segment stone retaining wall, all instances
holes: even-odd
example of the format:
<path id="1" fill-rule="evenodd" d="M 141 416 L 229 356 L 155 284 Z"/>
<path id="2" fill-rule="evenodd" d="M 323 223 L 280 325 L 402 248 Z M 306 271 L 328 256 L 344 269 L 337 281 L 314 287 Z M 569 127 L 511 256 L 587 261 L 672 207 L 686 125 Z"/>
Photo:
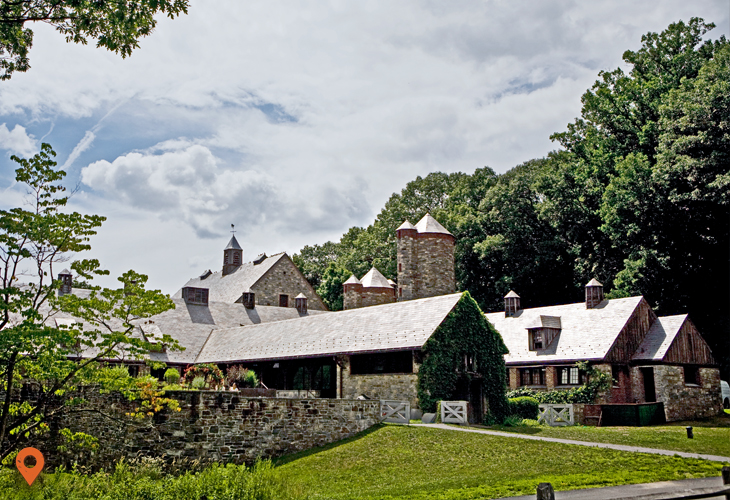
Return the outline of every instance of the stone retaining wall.
<path id="1" fill-rule="evenodd" d="M 90 389 L 85 391 L 84 397 L 91 402 L 92 410 L 74 414 L 51 423 L 52 439 L 38 443 L 45 455 L 50 466 L 77 460 L 100 466 L 110 464 L 121 457 L 144 456 L 162 457 L 166 459 L 181 458 L 242 463 L 250 463 L 259 458 L 269 458 L 321 446 L 355 435 L 379 422 L 379 401 L 371 401 L 324 399 L 293 399 L 244 397 L 232 392 L 196 391 L 170 391 L 165 395 L 179 401 L 181 410 L 177 412 L 166 411 L 149 419 L 135 420 L 125 415 L 138 406 L 117 393 L 102 395 Z M 86 452 L 75 456 L 62 456 L 57 451 L 58 429 L 67 427 L 76 432 L 85 432 L 99 438 L 99 448 L 91 458 Z"/>

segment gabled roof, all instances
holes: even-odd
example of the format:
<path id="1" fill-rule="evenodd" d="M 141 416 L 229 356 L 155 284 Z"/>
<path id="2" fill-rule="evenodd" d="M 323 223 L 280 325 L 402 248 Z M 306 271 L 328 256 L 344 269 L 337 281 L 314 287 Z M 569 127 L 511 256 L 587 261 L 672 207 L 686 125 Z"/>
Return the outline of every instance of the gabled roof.
<path id="1" fill-rule="evenodd" d="M 361 282 L 364 288 L 369 288 L 373 287 L 382 288 L 392 288 L 392 286 L 384 276 L 373 266 L 370 271 L 362 278 Z"/>
<path id="2" fill-rule="evenodd" d="M 190 279 L 183 287 L 207 288 L 209 292 L 209 302 L 225 302 L 232 303 L 239 300 L 244 291 L 254 286 L 264 275 L 271 268 L 287 255 L 283 252 L 267 257 L 257 265 L 252 262 L 244 263 L 233 272 L 224 276 L 221 271 L 216 272 L 203 279 L 199 277 Z M 182 289 L 176 292 L 172 298 L 182 298 Z"/>
<path id="3" fill-rule="evenodd" d="M 448 230 L 437 221 L 428 213 L 416 224 L 416 228 L 419 233 L 434 233 L 452 235 Z"/>
<path id="4" fill-rule="evenodd" d="M 641 344 L 632 358 L 634 360 L 647 360 L 660 361 L 664 358 L 679 332 L 687 319 L 687 314 L 664 317 L 660 317 L 653 323 Z"/>
<path id="5" fill-rule="evenodd" d="M 460 299 L 461 293 L 328 313 L 296 319 L 213 331 L 197 359 L 196 363 L 211 362 L 236 362 L 286 359 L 292 358 L 326 356 L 348 353 L 371 352 L 413 349 L 422 347 Z"/>
<path id="6" fill-rule="evenodd" d="M 504 312 L 486 314 L 487 318 L 501 335 L 509 351 L 505 358 L 505 362 L 511 364 L 590 360 L 596 360 L 605 358 L 616 339 L 643 299 L 640 296 L 603 301 L 597 308 L 587 309 L 584 302 L 563 305 L 542 307 L 522 310 L 512 317 L 505 317 Z M 538 351 L 529 351 L 527 328 L 543 324 L 543 317 L 560 317 L 561 332 L 546 349 Z M 553 323 L 553 319 L 547 319 L 548 323 Z"/>
<path id="7" fill-rule="evenodd" d="M 225 250 L 233 249 L 238 250 L 242 250 L 242 249 L 235 237 L 235 235 L 233 235 L 231 239 L 227 245 L 224 249 Z"/>

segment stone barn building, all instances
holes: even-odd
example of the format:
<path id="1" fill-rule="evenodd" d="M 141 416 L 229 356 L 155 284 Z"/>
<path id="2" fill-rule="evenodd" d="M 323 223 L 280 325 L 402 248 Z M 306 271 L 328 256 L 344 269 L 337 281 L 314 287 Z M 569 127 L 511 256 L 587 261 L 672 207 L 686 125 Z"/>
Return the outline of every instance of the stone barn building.
<path id="1" fill-rule="evenodd" d="M 614 385 L 601 403 L 632 403 L 663 402 L 667 421 L 707 417 L 717 414 L 721 407 L 719 369 L 709 347 L 687 315 L 658 317 L 642 296 L 608 300 L 604 299 L 603 288 L 598 281 L 592 280 L 585 287 L 586 302 L 521 310 L 519 296 L 511 290 L 505 298 L 505 312 L 486 314 L 487 318 L 500 333 L 509 351 L 505 358 L 510 389 L 527 387 L 539 390 L 568 389 L 585 383 L 575 363 L 587 360 L 598 369 L 611 374 Z"/>

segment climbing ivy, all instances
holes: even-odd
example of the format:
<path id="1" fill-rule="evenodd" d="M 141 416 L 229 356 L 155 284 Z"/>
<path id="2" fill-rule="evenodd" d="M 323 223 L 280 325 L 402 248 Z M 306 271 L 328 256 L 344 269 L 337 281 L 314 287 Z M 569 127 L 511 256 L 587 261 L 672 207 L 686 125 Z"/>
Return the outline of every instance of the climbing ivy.
<path id="1" fill-rule="evenodd" d="M 418 395 L 420 407 L 425 411 L 435 412 L 438 400 L 451 400 L 456 396 L 457 386 L 461 378 L 469 379 L 482 378 L 482 386 L 488 402 L 489 413 L 500 422 L 508 413 L 508 404 L 505 396 L 506 388 L 506 371 L 503 357 L 508 351 L 500 335 L 486 319 L 479 307 L 468 292 L 464 292 L 453 309 L 422 348 L 423 361 L 418 374 Z"/>

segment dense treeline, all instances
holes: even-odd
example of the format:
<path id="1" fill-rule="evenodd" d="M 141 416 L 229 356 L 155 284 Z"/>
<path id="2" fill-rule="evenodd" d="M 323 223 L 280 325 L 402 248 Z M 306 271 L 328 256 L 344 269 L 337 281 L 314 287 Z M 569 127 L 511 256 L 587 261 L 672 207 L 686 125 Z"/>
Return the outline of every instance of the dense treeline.
<path id="1" fill-rule="evenodd" d="M 688 312 L 723 364 L 723 374 L 730 377 L 730 130 L 730 45 L 724 36 L 715 41 L 703 41 L 703 36 L 715 26 L 694 17 L 689 23 L 677 22 L 660 34 L 650 33 L 642 37 L 642 48 L 622 54 L 631 71 L 604 71 L 582 98 L 582 113 L 565 131 L 551 136 L 562 148 L 541 159 L 531 160 L 499 176 L 487 167 L 476 170 L 473 175 L 436 173 L 412 181 L 398 194 L 393 194 L 372 225 L 366 228 L 352 227 L 339 241 L 306 247 L 293 259 L 332 309 L 342 308 L 342 282 L 353 273 L 360 277 L 374 264 L 389 279 L 396 279 L 395 229 L 406 219 L 415 223 L 428 211 L 456 236 L 456 271 L 459 290 L 468 290 L 486 312 L 503 308 L 502 298 L 511 288 L 521 295 L 523 308 L 582 300 L 583 285 L 594 277 L 603 283 L 611 298 L 643 294 L 660 316 Z"/>

